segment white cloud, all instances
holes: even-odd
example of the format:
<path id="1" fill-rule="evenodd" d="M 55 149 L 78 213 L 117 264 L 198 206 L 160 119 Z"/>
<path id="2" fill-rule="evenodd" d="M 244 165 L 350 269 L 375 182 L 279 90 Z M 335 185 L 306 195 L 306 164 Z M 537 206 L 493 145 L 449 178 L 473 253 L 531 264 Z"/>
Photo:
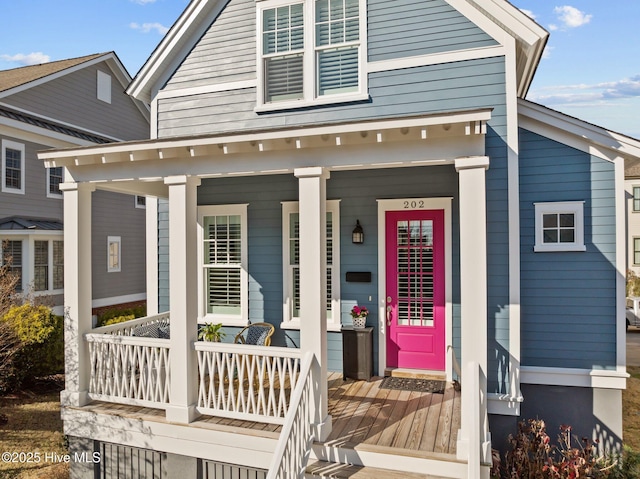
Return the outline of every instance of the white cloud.
<path id="1" fill-rule="evenodd" d="M 154 30 L 158 33 L 162 35 L 166 34 L 169 28 L 157 22 L 153 23 L 146 23 L 140 24 L 133 22 L 129 25 L 133 30 L 138 30 L 144 33 L 148 33 Z"/>
<path id="2" fill-rule="evenodd" d="M 593 15 L 587 14 L 574 7 L 565 5 L 565 6 L 554 7 L 554 12 L 564 28 L 576 28 L 589 23 L 593 17 Z M 553 30 L 552 26 L 558 28 L 555 24 L 548 27 Z"/>
<path id="3" fill-rule="evenodd" d="M 141 4 L 139 5 L 144 5 L 152 3 L 155 3 L 156 0 L 130 0 L 134 3 Z"/>
<path id="4" fill-rule="evenodd" d="M 636 75 L 629 78 L 611 82 L 605 82 L 594 84 L 586 84 L 566 85 L 546 87 L 535 92 L 531 92 L 528 98 L 533 101 L 547 105 L 571 105 L 586 104 L 590 105 L 611 103 L 621 99 L 640 98 L 640 75 Z"/>
<path id="5" fill-rule="evenodd" d="M 41 52 L 33 52 L 28 54 L 24 54 L 6 55 L 7 54 L 0 55 L 0 59 L 4 60 L 4 61 L 17 63 L 24 66 L 28 66 L 46 63 L 50 61 L 50 57 Z"/>
<path id="6" fill-rule="evenodd" d="M 551 52 L 556 48 L 548 45 L 546 45 L 543 52 L 542 57 L 542 59 L 547 59 L 551 57 Z"/>

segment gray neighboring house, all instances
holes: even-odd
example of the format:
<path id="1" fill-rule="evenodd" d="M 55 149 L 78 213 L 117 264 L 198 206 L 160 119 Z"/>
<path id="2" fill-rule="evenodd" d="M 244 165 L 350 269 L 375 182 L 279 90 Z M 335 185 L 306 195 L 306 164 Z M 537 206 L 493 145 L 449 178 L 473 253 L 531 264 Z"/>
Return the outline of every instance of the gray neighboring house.
<path id="1" fill-rule="evenodd" d="M 46 168 L 37 157 L 37 152 L 53 148 L 96 145 L 128 140 L 149 138 L 149 111 L 147 105 L 124 94 L 131 78 L 115 53 L 111 52 L 0 71 L 0 133 L 1 155 L 0 216 L 0 237 L 4 246 L 3 254 L 12 256 L 14 270 L 20 274 L 19 290 L 28 293 L 50 296 L 55 310 L 61 312 L 64 292 L 63 195 L 59 185 L 66 180 L 64 167 Z M 93 276 L 92 307 L 96 308 L 146 300 L 145 269 L 145 198 L 110 192 L 97 192 L 92 207 L 94 218 L 92 225 Z"/>

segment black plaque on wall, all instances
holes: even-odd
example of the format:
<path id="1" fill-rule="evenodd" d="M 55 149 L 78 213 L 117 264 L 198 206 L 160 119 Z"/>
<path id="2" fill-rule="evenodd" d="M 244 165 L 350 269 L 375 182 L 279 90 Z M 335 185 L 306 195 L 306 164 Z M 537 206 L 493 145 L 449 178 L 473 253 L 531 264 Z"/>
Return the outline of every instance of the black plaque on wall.
<path id="1" fill-rule="evenodd" d="M 371 272 L 347 272 L 346 275 L 346 281 L 349 282 L 353 282 L 370 283 L 371 281 Z"/>

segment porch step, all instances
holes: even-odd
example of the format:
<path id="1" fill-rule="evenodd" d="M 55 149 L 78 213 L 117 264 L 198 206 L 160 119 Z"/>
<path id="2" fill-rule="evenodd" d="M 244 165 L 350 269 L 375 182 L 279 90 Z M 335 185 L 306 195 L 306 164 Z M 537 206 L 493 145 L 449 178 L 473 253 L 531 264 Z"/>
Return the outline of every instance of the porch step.
<path id="1" fill-rule="evenodd" d="M 397 377 L 402 378 L 422 379 L 433 380 L 446 380 L 446 374 L 440 371 L 418 370 L 414 369 L 386 368 L 385 371 L 385 376 Z"/>
<path id="2" fill-rule="evenodd" d="M 407 449 L 365 444 L 356 444 L 346 442 L 337 444 L 325 443 L 313 443 L 311 459 L 323 463 L 323 470 L 330 471 L 334 468 L 338 471 L 349 470 L 338 466 L 353 466 L 362 468 L 368 471 L 373 471 L 378 474 L 370 477 L 393 477 L 452 479 L 459 479 L 467 477 L 467 462 L 457 459 L 455 455 L 440 453 L 407 450 Z M 323 476 L 318 477 L 355 477 L 353 476 Z M 368 478 L 367 474 L 357 477 Z M 393 473 L 399 475 L 389 476 Z"/>
<path id="3" fill-rule="evenodd" d="M 392 471 L 388 469 L 381 469 L 377 468 L 334 463 L 322 461 L 317 461 L 306 467 L 306 477 L 330 478 L 339 479 L 345 478 L 354 479 L 447 479 L 440 476 L 436 476 L 420 473 L 410 473 L 399 471 Z"/>

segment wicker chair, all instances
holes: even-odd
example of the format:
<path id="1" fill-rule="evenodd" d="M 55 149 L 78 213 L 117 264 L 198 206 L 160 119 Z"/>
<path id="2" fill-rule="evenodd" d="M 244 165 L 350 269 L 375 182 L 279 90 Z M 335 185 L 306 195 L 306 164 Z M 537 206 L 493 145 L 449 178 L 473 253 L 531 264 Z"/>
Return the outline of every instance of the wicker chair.
<path id="1" fill-rule="evenodd" d="M 245 327 L 235 336 L 234 343 L 241 344 L 245 344 L 263 346 L 270 346 L 271 342 L 271 337 L 274 333 L 275 329 L 273 325 L 268 323 L 260 322 L 251 324 Z"/>

